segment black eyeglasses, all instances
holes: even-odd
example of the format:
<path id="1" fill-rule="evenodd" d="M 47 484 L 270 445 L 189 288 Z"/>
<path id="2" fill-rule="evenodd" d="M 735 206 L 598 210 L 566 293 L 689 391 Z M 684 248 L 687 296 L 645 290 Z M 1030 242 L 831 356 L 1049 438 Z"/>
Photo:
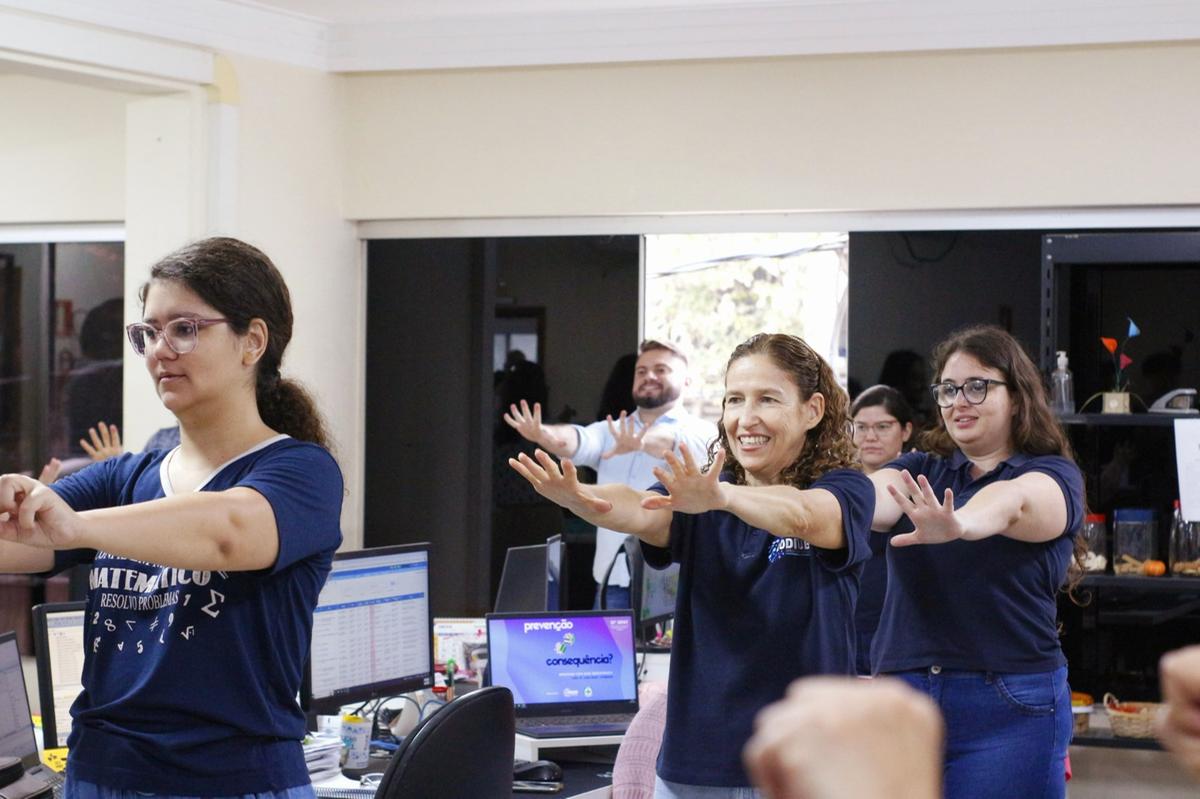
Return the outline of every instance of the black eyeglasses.
<path id="1" fill-rule="evenodd" d="M 197 347 L 199 330 L 208 326 L 227 322 L 227 319 L 207 319 L 177 318 L 160 328 L 147 323 L 139 322 L 130 324 L 126 328 L 128 338 L 136 354 L 144 357 L 147 350 L 154 347 L 160 335 L 164 338 L 169 348 L 178 355 L 183 355 L 191 352 Z"/>
<path id="2" fill-rule="evenodd" d="M 950 381 L 946 381 L 929 386 L 938 407 L 949 408 L 954 405 L 957 395 L 961 391 L 968 404 L 976 405 L 980 404 L 986 400 L 989 385 L 999 385 L 1007 387 L 1009 385 L 1005 381 L 981 378 L 970 378 L 959 386 Z"/>

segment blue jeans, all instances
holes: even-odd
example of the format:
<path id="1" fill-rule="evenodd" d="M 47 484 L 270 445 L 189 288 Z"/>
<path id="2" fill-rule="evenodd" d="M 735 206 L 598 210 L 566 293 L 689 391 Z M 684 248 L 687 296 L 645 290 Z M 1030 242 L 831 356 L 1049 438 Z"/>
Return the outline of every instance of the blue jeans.
<path id="1" fill-rule="evenodd" d="M 145 799 L 150 796 L 159 799 L 193 799 L 193 797 L 185 797 L 155 794 L 109 788 L 73 778 L 68 772 L 63 787 L 63 799 Z M 242 795 L 237 799 L 315 799 L 315 792 L 311 784 L 307 784 L 279 791 Z"/>
<path id="2" fill-rule="evenodd" d="M 606 604 L 606 609 L 627 609 L 631 607 L 631 592 L 629 587 L 625 587 L 613 585 L 608 585 L 605 592 Z M 600 594 L 601 588 L 598 584 L 594 602 L 593 609 L 600 609 Z"/>
<path id="3" fill-rule="evenodd" d="M 656 776 L 654 799 L 760 799 L 762 794 L 754 788 L 748 787 L 701 786 L 664 781 Z"/>
<path id="4" fill-rule="evenodd" d="M 946 724 L 944 799 L 1063 799 L 1066 795 L 1064 761 L 1073 731 L 1066 666 L 1050 672 L 1023 674 L 945 670 L 936 667 L 893 674 L 927 695 L 940 707 Z"/>

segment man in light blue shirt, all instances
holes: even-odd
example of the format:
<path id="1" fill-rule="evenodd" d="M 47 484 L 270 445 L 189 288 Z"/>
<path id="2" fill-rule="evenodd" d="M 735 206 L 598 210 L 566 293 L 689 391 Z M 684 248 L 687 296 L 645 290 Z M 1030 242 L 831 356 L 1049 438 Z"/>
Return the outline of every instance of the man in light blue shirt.
<path id="1" fill-rule="evenodd" d="M 597 470 L 599 483 L 622 483 L 639 490 L 645 489 L 657 482 L 652 470 L 665 465 L 664 454 L 669 451 L 679 454 L 678 444 L 685 442 L 698 461 L 705 462 L 708 444 L 718 435 L 715 425 L 688 412 L 680 402 L 683 390 L 689 383 L 687 357 L 676 345 L 647 339 L 640 345 L 632 389 L 636 412 L 583 426 L 566 424 L 542 425 L 540 404 L 535 403 L 531 409 L 526 402 L 511 406 L 504 420 L 523 436 L 557 457 L 570 459 L 577 465 L 587 466 Z M 629 573 L 624 558 L 618 556 L 625 534 L 599 527 L 592 575 L 597 583 L 596 603 L 599 607 L 600 586 L 607 572 L 606 608 L 630 607 Z"/>

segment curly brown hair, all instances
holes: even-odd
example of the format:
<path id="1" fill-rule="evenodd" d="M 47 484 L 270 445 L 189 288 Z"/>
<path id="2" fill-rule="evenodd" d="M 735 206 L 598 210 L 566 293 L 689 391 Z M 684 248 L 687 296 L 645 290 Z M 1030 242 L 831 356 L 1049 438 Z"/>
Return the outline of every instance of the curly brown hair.
<path id="1" fill-rule="evenodd" d="M 976 325 L 957 330 L 937 345 L 933 352 L 935 379 L 939 379 L 948 359 L 957 352 L 967 354 L 984 366 L 996 370 L 1003 375 L 1014 409 L 1010 443 L 1014 451 L 1031 455 L 1059 455 L 1074 462 L 1074 453 L 1068 438 L 1049 406 L 1041 374 L 1019 342 L 1005 330 L 992 325 Z M 923 433 L 921 439 L 922 448 L 946 458 L 958 448 L 946 428 L 944 415 L 938 413 L 938 423 Z M 1082 536 L 1076 536 L 1074 543 L 1075 566 L 1068 582 L 1068 592 L 1072 597 L 1083 573 L 1083 558 L 1087 549 Z"/>
<path id="2" fill-rule="evenodd" d="M 840 468 L 858 468 L 850 433 L 849 400 L 843 389 L 838 385 L 828 364 L 802 339 L 792 335 L 759 333 L 735 348 L 728 361 L 726 371 L 739 359 L 752 355 L 765 355 L 779 368 L 788 374 L 799 390 L 803 401 L 818 393 L 825 398 L 824 415 L 815 427 L 810 430 L 796 459 L 779 474 L 779 483 L 805 489 L 829 470 Z M 733 456 L 723 419 L 718 424 L 719 435 L 710 446 L 708 466 L 712 465 L 718 448 L 726 451 L 726 468 L 732 475 L 736 484 L 746 485 L 745 468 Z"/>

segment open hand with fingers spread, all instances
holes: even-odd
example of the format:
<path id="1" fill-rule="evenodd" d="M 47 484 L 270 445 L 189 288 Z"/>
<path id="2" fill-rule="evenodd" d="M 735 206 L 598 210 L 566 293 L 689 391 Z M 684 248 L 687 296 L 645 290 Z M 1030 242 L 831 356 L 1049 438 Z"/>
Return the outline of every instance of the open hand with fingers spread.
<path id="1" fill-rule="evenodd" d="M 612 504 L 589 491 L 588 486 L 579 482 L 574 464 L 565 458 L 560 467 L 549 454 L 540 449 L 536 449 L 533 458 L 524 453 L 509 459 L 509 465 L 529 481 L 537 492 L 548 499 L 580 516 L 606 513 L 611 510 Z"/>
<path id="2" fill-rule="evenodd" d="M 119 430 L 116 424 L 107 424 L 102 420 L 94 427 L 89 427 L 88 432 L 90 440 L 81 438 L 79 442 L 84 451 L 95 461 L 99 462 L 122 453 L 123 449 Z"/>
<path id="3" fill-rule="evenodd" d="M 508 413 L 503 414 L 505 422 L 527 440 L 537 442 L 542 432 L 542 420 L 540 403 L 533 403 L 532 410 L 526 400 L 521 400 L 519 404 L 512 404 Z"/>
<path id="4" fill-rule="evenodd" d="M 602 454 L 602 458 L 606 460 L 621 454 L 641 451 L 643 444 L 643 438 L 651 427 L 643 427 L 641 431 L 637 431 L 634 417 L 629 415 L 623 409 L 615 422 L 611 414 L 606 417 L 608 427 L 614 443 L 612 448 Z"/>
<path id="5" fill-rule="evenodd" d="M 8 474 L 0 477 L 0 539 L 43 549 L 66 549 L 74 546 L 79 533 L 80 517 L 57 493 L 42 483 L 28 476 Z"/>
<path id="6" fill-rule="evenodd" d="M 726 500 L 719 478 L 725 455 L 723 450 L 718 450 L 713 463 L 706 473 L 701 470 L 687 445 L 680 443 L 681 459 L 670 453 L 664 453 L 669 468 L 656 467 L 653 472 L 669 493 L 665 496 L 652 496 L 642 500 L 642 507 L 650 510 L 665 509 L 685 513 L 695 514 L 726 507 Z"/>
<path id="7" fill-rule="evenodd" d="M 939 544 L 964 538 L 965 530 L 955 511 L 952 490 L 946 487 L 943 498 L 940 502 L 926 477 L 920 474 L 915 481 L 907 469 L 900 472 L 904 485 L 903 491 L 893 485 L 888 485 L 888 492 L 914 525 L 913 532 L 893 536 L 891 546 L 905 546 L 917 544 Z"/>

